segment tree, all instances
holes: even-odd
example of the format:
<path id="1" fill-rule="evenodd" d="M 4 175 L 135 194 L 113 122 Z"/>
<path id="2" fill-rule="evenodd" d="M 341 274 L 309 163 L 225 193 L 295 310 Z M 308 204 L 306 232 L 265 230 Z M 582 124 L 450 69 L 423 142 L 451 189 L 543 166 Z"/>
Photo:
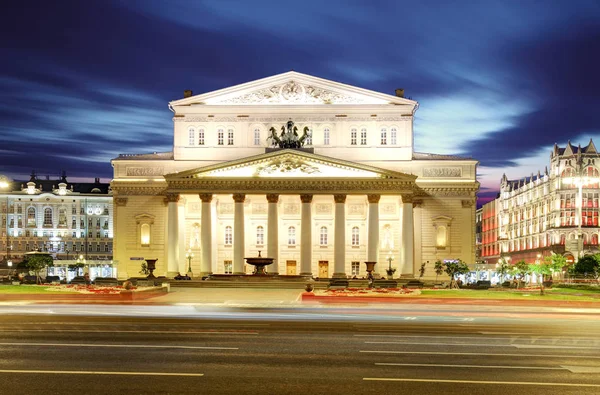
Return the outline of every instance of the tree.
<path id="1" fill-rule="evenodd" d="M 146 262 L 142 262 L 141 265 L 141 269 L 138 274 L 147 275 L 150 273 L 148 269 L 147 264 Z"/>
<path id="2" fill-rule="evenodd" d="M 512 266 L 511 271 L 513 276 L 518 277 L 518 281 L 517 288 L 520 288 L 526 275 L 531 273 L 529 266 L 524 260 L 520 260 Z"/>
<path id="3" fill-rule="evenodd" d="M 573 267 L 572 271 L 576 274 L 581 274 L 587 276 L 591 276 L 598 282 L 600 282 L 600 254 L 596 254 L 592 255 L 587 255 L 581 258 Z"/>
<path id="4" fill-rule="evenodd" d="M 69 271 L 73 271 L 75 272 L 75 276 L 78 276 L 79 274 L 79 269 L 83 269 L 85 266 L 85 264 L 81 262 L 76 262 L 78 263 L 68 265 L 68 269 Z"/>
<path id="5" fill-rule="evenodd" d="M 562 255 L 553 253 L 551 256 L 547 256 L 541 261 L 535 264 L 530 264 L 529 267 L 530 271 L 539 275 L 540 277 L 540 294 L 544 296 L 544 275 L 550 275 L 556 271 L 561 271 L 566 264 L 566 259 Z"/>
<path id="6" fill-rule="evenodd" d="M 500 276 L 501 282 L 505 280 L 506 276 L 510 274 L 511 272 L 511 266 L 507 261 L 505 258 L 501 258 L 498 263 L 496 270 L 496 271 Z"/>
<path id="7" fill-rule="evenodd" d="M 458 288 L 455 281 L 455 275 L 465 274 L 469 273 L 470 269 L 469 269 L 468 265 L 459 259 L 455 260 L 447 261 L 443 264 L 445 265 L 444 270 L 451 278 L 450 288 Z"/>
<path id="8" fill-rule="evenodd" d="M 26 268 L 30 271 L 34 272 L 36 276 L 36 283 L 41 283 L 39 276 L 39 272 L 45 268 L 54 266 L 52 257 L 50 254 L 41 252 L 34 252 L 25 254 L 25 259 L 24 264 Z"/>
<path id="9" fill-rule="evenodd" d="M 436 282 L 437 284 L 438 276 L 444 273 L 444 263 L 440 260 L 439 260 L 434 263 L 434 269 L 436 273 Z"/>

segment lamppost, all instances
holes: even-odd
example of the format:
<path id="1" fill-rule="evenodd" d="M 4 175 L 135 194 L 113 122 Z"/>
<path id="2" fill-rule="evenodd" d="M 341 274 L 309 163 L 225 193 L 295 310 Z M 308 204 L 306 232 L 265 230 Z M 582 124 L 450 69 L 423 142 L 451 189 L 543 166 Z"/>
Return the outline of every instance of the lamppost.
<path id="1" fill-rule="evenodd" d="M 187 253 L 186 254 L 186 258 L 188 261 L 188 270 L 187 272 L 190 277 L 192 277 L 192 275 L 191 262 L 194 255 L 191 249 L 188 249 Z"/>
<path id="2" fill-rule="evenodd" d="M 536 256 L 536 265 L 541 265 L 542 260 L 541 262 L 542 255 L 539 252 Z M 543 275 L 541 269 L 540 271 L 540 284 L 544 283 L 543 282 Z"/>
<path id="3" fill-rule="evenodd" d="M 82 268 L 85 266 L 86 262 L 86 260 L 83 255 L 78 255 L 80 256 L 76 259 L 77 269 L 77 275 L 79 275 L 79 270 L 80 266 Z"/>
<path id="4" fill-rule="evenodd" d="M 392 269 L 391 264 L 391 263 L 394 259 L 394 257 L 391 252 L 387 255 L 386 259 L 388 262 L 388 268 L 386 271 L 388 275 L 388 279 L 392 279 L 395 272 L 395 269 Z"/>

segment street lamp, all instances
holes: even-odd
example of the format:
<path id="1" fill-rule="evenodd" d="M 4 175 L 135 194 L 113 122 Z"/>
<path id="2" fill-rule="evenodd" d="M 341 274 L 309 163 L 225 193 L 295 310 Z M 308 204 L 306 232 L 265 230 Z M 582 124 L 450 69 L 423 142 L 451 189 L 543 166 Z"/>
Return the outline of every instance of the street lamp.
<path id="1" fill-rule="evenodd" d="M 77 275 L 79 275 L 79 268 L 85 266 L 86 262 L 86 260 L 83 255 L 78 255 L 80 256 L 76 259 L 77 269 Z"/>
<path id="2" fill-rule="evenodd" d="M 188 274 L 191 278 L 192 275 L 191 262 L 194 255 L 191 249 L 188 249 L 187 253 L 186 254 L 186 258 L 188 261 Z"/>
<path id="3" fill-rule="evenodd" d="M 395 272 L 395 269 L 392 269 L 391 264 L 391 263 L 394 259 L 394 257 L 390 251 L 386 258 L 386 259 L 388 262 L 388 268 L 386 271 L 388 275 L 388 279 L 392 279 Z"/>

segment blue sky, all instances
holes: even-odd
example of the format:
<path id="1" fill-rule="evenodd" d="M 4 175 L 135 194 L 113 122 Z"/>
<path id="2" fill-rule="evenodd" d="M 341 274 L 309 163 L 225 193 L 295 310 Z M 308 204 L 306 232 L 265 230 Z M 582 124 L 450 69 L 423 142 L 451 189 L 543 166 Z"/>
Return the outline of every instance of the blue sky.
<path id="1" fill-rule="evenodd" d="M 97 0 L 75 1 L 11 1 L 0 14 L 0 172 L 19 179 L 27 177 L 31 170 L 55 176 L 64 168 L 70 177 L 111 178 L 110 159 L 120 154 L 172 150 L 172 120 L 166 103 L 181 97 L 184 88 L 200 93 L 288 71 L 297 71 L 390 94 L 399 87 L 420 104 L 415 123 L 416 151 L 465 155 L 480 160 L 481 199 L 494 197 L 502 172 L 510 178 L 521 178 L 548 165 L 550 150 L 555 142 L 564 147 L 568 140 L 585 145 L 591 137 L 600 142 L 600 1 L 484 1 L 390 1 L 289 1 Z"/>

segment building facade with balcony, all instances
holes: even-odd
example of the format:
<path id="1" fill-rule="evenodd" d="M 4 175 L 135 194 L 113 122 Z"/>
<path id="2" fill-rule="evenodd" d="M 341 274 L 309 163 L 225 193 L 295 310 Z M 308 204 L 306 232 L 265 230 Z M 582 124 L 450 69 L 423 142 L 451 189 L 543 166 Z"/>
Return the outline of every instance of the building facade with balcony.
<path id="1" fill-rule="evenodd" d="M 0 221 L 1 225 L 0 256 L 5 265 L 9 260 L 15 264 L 21 261 L 26 253 L 32 251 L 47 251 L 54 257 L 55 267 L 50 269 L 50 273 L 68 278 L 67 265 L 75 263 L 76 259 L 84 260 L 91 276 L 109 277 L 113 275 L 112 255 L 113 251 L 113 214 L 112 195 L 109 184 L 100 182 L 98 178 L 89 183 L 77 183 L 69 182 L 64 171 L 60 179 L 38 178 L 33 172 L 29 181 L 8 181 L 3 183 L 4 188 L 0 188 Z"/>
<path id="2" fill-rule="evenodd" d="M 482 259 L 491 262 L 503 258 L 509 258 L 512 263 L 523 260 L 530 264 L 554 252 L 565 256 L 568 262 L 573 262 L 585 254 L 598 252 L 598 244 L 600 229 L 598 222 L 599 201 L 600 157 L 592 140 L 584 147 L 571 145 L 570 141 L 564 148 L 555 145 L 550 156 L 550 168 L 531 176 L 510 181 L 505 174 L 501 179 L 499 197 L 483 206 L 482 223 Z"/>

